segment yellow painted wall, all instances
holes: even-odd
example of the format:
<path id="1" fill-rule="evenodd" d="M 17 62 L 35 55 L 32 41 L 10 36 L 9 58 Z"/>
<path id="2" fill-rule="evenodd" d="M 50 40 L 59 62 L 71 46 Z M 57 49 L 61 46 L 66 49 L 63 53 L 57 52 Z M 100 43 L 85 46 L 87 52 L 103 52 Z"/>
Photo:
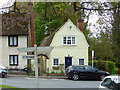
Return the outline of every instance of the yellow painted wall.
<path id="1" fill-rule="evenodd" d="M 74 57 L 72 59 L 72 65 L 78 65 L 79 63 L 78 59 L 80 58 L 84 58 L 85 60 L 85 65 L 88 65 L 88 48 L 89 46 L 87 42 L 83 33 L 72 23 L 70 19 L 60 28 L 61 29 L 57 32 L 56 32 L 51 44 L 49 45 L 54 47 L 51 53 L 50 54 L 50 58 L 51 59 L 47 60 L 47 68 L 49 68 L 49 72 L 52 72 L 53 60 L 53 58 L 59 58 L 59 64 L 64 64 L 65 62 L 65 56 L 66 58 L 69 54 L 70 57 Z M 62 37 L 64 36 L 75 36 L 76 38 L 76 45 L 63 45 L 62 40 L 63 42 Z M 71 30 L 70 27 L 70 26 L 72 26 Z"/>
<path id="2" fill-rule="evenodd" d="M 18 46 L 16 47 L 9 47 L 8 44 L 8 36 L 0 36 L 0 54 L 1 52 L 0 57 L 0 65 L 4 66 L 13 67 L 13 68 L 16 66 L 9 66 L 9 55 L 18 55 L 18 68 L 25 68 L 23 67 L 27 66 L 27 60 L 22 59 L 23 54 L 24 55 L 28 55 L 27 54 L 26 52 L 20 53 L 22 52 L 18 52 L 17 48 L 27 47 L 27 36 L 18 36 Z"/>

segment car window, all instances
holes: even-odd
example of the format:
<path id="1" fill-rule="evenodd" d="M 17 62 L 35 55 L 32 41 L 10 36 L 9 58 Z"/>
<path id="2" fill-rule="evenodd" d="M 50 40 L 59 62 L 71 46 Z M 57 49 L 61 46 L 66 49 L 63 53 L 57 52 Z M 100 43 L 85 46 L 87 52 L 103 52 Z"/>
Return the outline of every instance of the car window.
<path id="1" fill-rule="evenodd" d="M 75 67 L 75 69 L 80 70 L 84 70 L 84 66 L 79 66 Z"/>
<path id="2" fill-rule="evenodd" d="M 72 68 L 74 66 L 69 66 L 66 68 Z"/>
<path id="3" fill-rule="evenodd" d="M 101 86 L 105 86 L 105 87 L 109 86 L 112 82 L 111 78 L 106 78 L 101 84 Z"/>
<path id="4" fill-rule="evenodd" d="M 85 70 L 97 70 L 94 68 L 89 66 L 85 66 Z"/>

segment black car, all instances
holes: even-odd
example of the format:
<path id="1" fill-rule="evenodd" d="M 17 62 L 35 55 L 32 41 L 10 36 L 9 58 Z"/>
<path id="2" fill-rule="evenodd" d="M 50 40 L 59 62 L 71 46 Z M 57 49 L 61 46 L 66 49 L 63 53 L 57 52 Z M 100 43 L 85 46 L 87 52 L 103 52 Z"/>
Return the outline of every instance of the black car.
<path id="1" fill-rule="evenodd" d="M 91 79 L 97 79 L 101 80 L 106 76 L 110 75 L 108 72 L 102 71 L 92 67 L 88 65 L 71 65 L 73 66 L 68 66 L 70 67 L 66 68 L 66 71 L 65 71 L 68 78 L 70 79 L 77 80 L 82 78 Z"/>

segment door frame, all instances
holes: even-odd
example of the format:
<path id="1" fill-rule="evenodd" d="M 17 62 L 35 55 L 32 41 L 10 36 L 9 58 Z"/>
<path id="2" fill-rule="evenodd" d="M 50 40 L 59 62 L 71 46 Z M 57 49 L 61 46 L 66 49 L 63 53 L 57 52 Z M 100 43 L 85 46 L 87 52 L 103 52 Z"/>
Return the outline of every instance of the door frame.
<path id="1" fill-rule="evenodd" d="M 71 56 L 69 56 L 70 57 L 72 58 L 71 61 L 72 59 L 72 64 L 73 66 L 73 57 Z M 64 60 L 65 63 L 65 58 L 68 57 L 67 55 L 66 57 L 65 55 Z"/>

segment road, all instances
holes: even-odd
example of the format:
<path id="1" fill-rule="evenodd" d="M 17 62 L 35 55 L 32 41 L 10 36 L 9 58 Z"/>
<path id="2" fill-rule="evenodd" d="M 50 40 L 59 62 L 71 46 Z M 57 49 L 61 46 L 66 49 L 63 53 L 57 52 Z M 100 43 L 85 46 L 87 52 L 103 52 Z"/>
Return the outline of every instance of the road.
<path id="1" fill-rule="evenodd" d="M 99 86 L 100 81 L 96 81 L 94 80 L 95 81 L 91 80 L 93 81 L 87 80 L 82 80 L 76 81 L 65 79 L 49 79 L 39 78 L 39 88 L 98 88 Z M 2 84 L 5 85 L 6 85 L 22 88 L 35 88 L 36 86 L 36 80 L 35 78 L 23 77 L 8 77 L 6 78 L 0 78 L 0 82 L 2 79 Z"/>

